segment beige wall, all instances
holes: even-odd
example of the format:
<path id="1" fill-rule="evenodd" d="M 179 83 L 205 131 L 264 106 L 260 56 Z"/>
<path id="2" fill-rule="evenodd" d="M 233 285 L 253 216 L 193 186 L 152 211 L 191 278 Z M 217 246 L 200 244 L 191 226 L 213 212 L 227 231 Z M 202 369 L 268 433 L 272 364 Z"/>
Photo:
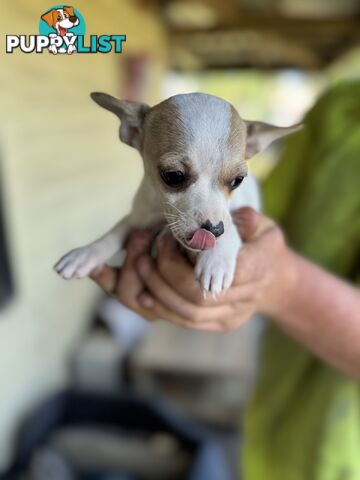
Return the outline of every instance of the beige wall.
<path id="1" fill-rule="evenodd" d="M 0 55 L 0 142 L 10 242 L 17 292 L 16 297 L 8 307 L 0 312 L 0 471 L 7 464 L 16 427 L 25 413 L 43 397 L 66 382 L 69 354 L 83 330 L 98 293 L 90 281 L 64 282 L 53 273 L 52 266 L 61 254 L 99 235 L 126 212 L 141 174 L 141 164 L 136 153 L 117 141 L 117 120 L 91 102 L 87 94 L 93 89 L 120 93 L 121 59 L 115 55 L 86 55 L 58 56 L 14 53 L 5 56 L 3 40 Z M 165 44 L 159 23 L 149 12 L 136 9 L 134 0 L 111 0 L 99 1 L 78 0 L 74 5 L 86 18 L 87 33 L 127 33 L 124 53 L 146 51 L 154 61 L 148 78 L 147 99 L 150 103 L 158 99 L 160 82 L 165 62 Z M 39 17 L 52 3 L 42 1 L 12 0 L 2 3 L 1 37 L 7 33 L 37 33 Z"/>

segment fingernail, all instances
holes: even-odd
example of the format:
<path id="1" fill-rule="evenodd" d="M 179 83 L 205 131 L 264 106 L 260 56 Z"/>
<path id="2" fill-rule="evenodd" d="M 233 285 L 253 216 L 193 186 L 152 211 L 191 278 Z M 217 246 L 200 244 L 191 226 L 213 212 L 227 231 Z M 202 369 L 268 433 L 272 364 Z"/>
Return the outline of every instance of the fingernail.
<path id="1" fill-rule="evenodd" d="M 148 260 L 146 259 L 141 259 L 139 262 L 138 266 L 139 270 L 139 274 L 143 277 L 146 277 L 148 274 L 150 270 L 150 264 Z"/>
<path id="2" fill-rule="evenodd" d="M 233 220 L 234 218 L 235 222 L 240 223 L 246 223 L 248 221 L 248 217 L 247 217 L 243 214 L 236 214 L 233 216 Z"/>
<path id="3" fill-rule="evenodd" d="M 139 302 L 143 307 L 148 308 L 153 308 L 154 304 L 152 297 L 145 293 L 139 297 Z"/>

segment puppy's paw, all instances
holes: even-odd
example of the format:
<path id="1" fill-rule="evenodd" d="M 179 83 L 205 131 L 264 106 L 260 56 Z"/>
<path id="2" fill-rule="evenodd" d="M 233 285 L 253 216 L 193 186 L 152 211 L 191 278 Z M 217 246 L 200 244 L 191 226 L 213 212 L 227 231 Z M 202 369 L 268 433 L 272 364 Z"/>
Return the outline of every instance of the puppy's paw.
<path id="1" fill-rule="evenodd" d="M 57 47 L 54 45 L 50 45 L 48 48 L 49 52 L 55 55 L 58 53 Z"/>
<path id="2" fill-rule="evenodd" d="M 76 52 L 76 46 L 74 45 L 69 45 L 68 48 L 67 52 L 68 54 L 72 54 L 72 53 Z"/>
<path id="3" fill-rule="evenodd" d="M 78 279 L 86 277 L 93 271 L 103 265 L 103 260 L 94 246 L 85 246 L 73 250 L 61 258 L 54 268 L 57 273 L 65 279 L 79 278 Z"/>
<path id="4" fill-rule="evenodd" d="M 217 252 L 216 249 L 202 252 L 198 257 L 195 268 L 195 276 L 201 285 L 205 295 L 209 292 L 215 297 L 231 286 L 234 276 L 236 264 L 237 253 L 228 252 L 227 254 L 221 252 Z"/>

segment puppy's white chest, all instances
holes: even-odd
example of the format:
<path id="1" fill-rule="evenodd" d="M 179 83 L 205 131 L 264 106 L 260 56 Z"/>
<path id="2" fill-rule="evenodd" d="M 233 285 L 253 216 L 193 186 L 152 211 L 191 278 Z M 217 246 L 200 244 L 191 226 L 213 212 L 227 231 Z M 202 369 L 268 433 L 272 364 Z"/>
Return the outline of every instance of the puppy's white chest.
<path id="1" fill-rule="evenodd" d="M 230 206 L 230 210 L 232 211 L 242 207 L 249 206 L 258 211 L 262 210 L 261 209 L 261 198 L 259 186 L 257 180 L 253 174 L 249 173 L 241 185 L 234 193 L 231 200 Z"/>

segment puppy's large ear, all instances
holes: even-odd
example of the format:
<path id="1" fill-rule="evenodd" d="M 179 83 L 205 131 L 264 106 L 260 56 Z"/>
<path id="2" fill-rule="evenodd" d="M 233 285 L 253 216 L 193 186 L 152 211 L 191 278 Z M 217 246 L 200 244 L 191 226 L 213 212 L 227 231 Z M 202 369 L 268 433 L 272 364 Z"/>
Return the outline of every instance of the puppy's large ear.
<path id="1" fill-rule="evenodd" d="M 247 132 L 246 155 L 246 159 L 249 159 L 259 152 L 266 148 L 275 140 L 287 135 L 295 132 L 303 128 L 303 124 L 299 123 L 288 127 L 277 127 L 266 123 L 254 121 L 245 121 Z"/>
<path id="2" fill-rule="evenodd" d="M 64 6 L 63 8 L 69 15 L 71 17 L 75 16 L 74 9 L 72 6 Z"/>
<path id="3" fill-rule="evenodd" d="M 53 27 L 55 23 L 54 18 L 54 9 L 53 9 L 48 12 L 42 15 L 41 18 L 43 20 L 49 25 L 47 26 Z"/>
<path id="4" fill-rule="evenodd" d="M 132 101 L 123 101 L 104 93 L 94 92 L 89 95 L 99 105 L 115 114 L 121 120 L 120 135 L 120 139 L 125 143 L 139 150 L 142 148 L 143 136 L 143 127 L 146 113 L 151 109 L 148 105 Z"/>

